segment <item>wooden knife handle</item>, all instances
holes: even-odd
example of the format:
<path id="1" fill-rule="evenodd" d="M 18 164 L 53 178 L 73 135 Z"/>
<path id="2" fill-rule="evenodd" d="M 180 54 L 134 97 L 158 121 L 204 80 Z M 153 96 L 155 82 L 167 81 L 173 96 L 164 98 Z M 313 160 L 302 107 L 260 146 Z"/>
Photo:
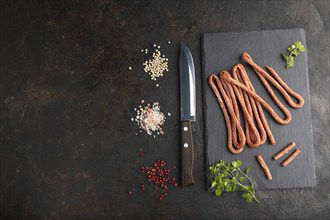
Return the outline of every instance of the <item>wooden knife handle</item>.
<path id="1" fill-rule="evenodd" d="M 181 168 L 182 186 L 188 186 L 194 184 L 193 172 L 194 160 L 194 149 L 192 133 L 191 125 L 191 121 L 181 121 Z"/>

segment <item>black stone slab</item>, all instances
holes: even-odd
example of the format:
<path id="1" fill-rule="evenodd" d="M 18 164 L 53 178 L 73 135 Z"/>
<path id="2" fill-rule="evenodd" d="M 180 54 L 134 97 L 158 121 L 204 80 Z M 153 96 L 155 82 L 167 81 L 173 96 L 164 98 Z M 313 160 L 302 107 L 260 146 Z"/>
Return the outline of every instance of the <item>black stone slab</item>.
<path id="1" fill-rule="evenodd" d="M 204 89 L 203 93 L 204 103 L 205 128 L 206 168 L 221 159 L 228 161 L 239 159 L 243 162 L 244 167 L 251 166 L 251 175 L 257 183 L 256 189 L 273 189 L 307 187 L 312 187 L 316 185 L 315 176 L 312 125 L 308 76 L 308 62 L 307 52 L 300 54 L 295 60 L 295 67 L 288 70 L 285 69 L 285 63 L 280 54 L 294 41 L 300 41 L 306 46 L 305 33 L 304 29 L 292 29 L 288 30 L 277 30 L 231 33 L 225 33 L 203 34 L 202 39 L 203 69 L 203 83 Z M 284 102 L 292 114 L 292 121 L 287 125 L 280 125 L 276 123 L 266 111 L 266 117 L 277 143 L 273 146 L 268 142 L 255 149 L 246 146 L 243 152 L 237 155 L 230 153 L 227 147 L 227 131 L 224 119 L 223 114 L 216 100 L 215 96 L 207 82 L 207 77 L 212 73 L 217 73 L 223 70 L 231 71 L 231 68 L 237 63 L 242 63 L 246 68 L 250 78 L 258 94 L 270 104 L 278 113 L 282 114 L 272 100 L 253 70 L 240 58 L 241 52 L 248 52 L 256 63 L 262 67 L 267 66 L 273 67 L 287 84 L 294 90 L 303 96 L 305 100 L 305 105 L 299 109 L 294 109 L 290 107 L 279 94 L 276 89 L 274 90 L 282 102 Z M 285 146 L 292 142 L 296 142 L 296 148 L 301 149 L 301 154 L 288 166 L 283 168 L 280 164 L 289 154 L 277 161 L 273 160 L 271 157 Z M 273 180 L 267 180 L 263 172 L 255 158 L 255 154 L 261 154 L 269 167 L 273 176 Z M 210 177 L 207 170 L 206 175 L 207 186 L 209 185 Z"/>

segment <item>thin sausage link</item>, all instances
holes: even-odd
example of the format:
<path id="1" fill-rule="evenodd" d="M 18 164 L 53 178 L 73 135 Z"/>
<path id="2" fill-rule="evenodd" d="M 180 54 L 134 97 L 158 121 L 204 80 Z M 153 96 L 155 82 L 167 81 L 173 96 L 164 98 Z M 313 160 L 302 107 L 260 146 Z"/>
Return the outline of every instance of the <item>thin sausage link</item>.
<path id="1" fill-rule="evenodd" d="M 285 99 L 290 106 L 294 108 L 299 108 L 303 106 L 304 104 L 304 99 L 297 93 L 291 89 L 271 67 L 266 66 L 266 69 L 270 72 L 272 76 L 271 76 L 259 66 L 255 63 L 249 54 L 245 53 L 242 54 L 242 59 L 248 63 L 255 71 L 258 75 L 264 85 L 274 100 L 275 103 L 281 108 L 278 104 L 282 104 L 277 98 L 276 96 L 267 82 L 266 79 L 275 86 Z M 296 103 L 291 99 L 290 95 L 297 99 L 298 103 Z"/>
<path id="2" fill-rule="evenodd" d="M 232 85 L 227 83 L 224 81 L 220 79 L 220 81 L 225 91 L 225 93 L 223 93 L 224 99 L 228 101 L 224 103 L 230 103 L 226 105 L 228 109 L 230 114 L 231 115 L 235 115 L 235 117 L 233 116 L 232 121 L 235 123 L 231 123 L 232 127 L 232 140 L 233 144 L 236 148 L 240 148 L 244 147 L 245 143 L 245 139 L 244 135 L 243 130 L 240 124 L 240 118 L 239 111 L 235 95 L 233 89 Z M 244 137 L 244 140 L 241 138 Z M 221 92 L 221 87 L 220 90 Z M 237 118 L 237 123 L 236 121 Z M 237 134 L 238 131 L 238 136 Z"/>
<path id="3" fill-rule="evenodd" d="M 279 101 L 274 92 L 265 78 L 259 71 L 259 69 L 255 68 L 254 69 L 255 71 L 258 76 L 268 92 L 274 101 L 275 103 L 286 116 L 286 119 L 284 120 L 284 124 L 288 124 L 291 120 L 291 114 L 288 109 L 284 106 L 282 102 Z"/>
<path id="4" fill-rule="evenodd" d="M 276 96 L 269 84 L 268 81 L 274 85 L 280 92 L 292 108 L 298 108 L 303 106 L 304 102 L 303 98 L 291 89 L 288 86 L 271 67 L 266 67 L 271 75 L 270 75 L 259 66 L 255 64 L 249 54 L 243 52 L 242 58 L 252 67 L 270 95 L 276 104 L 284 114 L 284 118 L 282 118 L 273 110 L 271 106 L 262 99 L 256 92 L 243 66 L 239 64 L 234 66 L 232 72 L 232 76 L 226 71 L 222 71 L 219 75 L 211 74 L 208 79 L 208 82 L 214 93 L 223 112 L 228 133 L 228 148 L 232 153 L 237 154 L 242 151 L 246 143 L 251 147 L 257 147 L 265 142 L 268 137 L 270 143 L 275 145 L 275 140 L 266 119 L 263 110 L 262 106 L 268 111 L 275 121 L 282 125 L 287 124 L 291 121 L 291 113 Z M 245 125 L 245 134 L 240 123 L 240 116 L 238 104 L 240 104 Z M 291 99 L 290 95 L 297 99 L 298 103 L 296 103 Z M 253 123 L 256 122 L 257 126 Z"/>
<path id="5" fill-rule="evenodd" d="M 304 104 L 304 100 L 302 96 L 301 96 L 289 87 L 280 77 L 272 67 L 266 66 L 266 68 L 279 83 L 284 89 L 285 91 L 283 95 L 290 106 L 294 108 L 299 108 L 303 106 Z M 293 96 L 298 102 L 299 103 L 295 103 L 291 98 L 289 95 Z"/>
<path id="6" fill-rule="evenodd" d="M 243 151 L 244 147 L 236 149 L 238 148 L 233 147 L 232 138 L 231 123 L 228 112 L 221 96 L 218 89 L 220 84 L 220 80 L 215 74 L 211 74 L 208 79 L 208 82 L 216 96 L 217 99 L 224 116 L 226 124 L 228 137 L 227 140 L 227 146 L 230 152 L 234 154 L 238 154 Z M 245 141 L 244 139 L 244 143 L 245 145 Z M 215 81 L 216 83 L 213 82 Z"/>
<path id="7" fill-rule="evenodd" d="M 266 140 L 267 136 L 268 136 L 270 143 L 274 145 L 275 144 L 275 140 L 271 131 L 268 124 L 261 106 L 260 103 L 254 101 L 253 97 L 248 97 L 251 99 L 252 107 L 253 109 L 256 104 L 258 111 L 255 111 L 256 119 L 259 128 L 261 132 L 261 143 L 259 144 L 263 144 Z M 243 78 L 243 79 L 251 90 L 255 92 L 255 90 L 244 68 L 241 64 L 239 64 L 242 74 L 246 75 Z M 262 124 L 258 124 L 260 123 L 259 119 L 260 117 L 261 121 Z M 246 93 L 245 94 L 248 96 Z"/>
<path id="8" fill-rule="evenodd" d="M 245 91 L 251 96 L 265 108 L 271 115 L 274 119 L 276 121 L 280 124 L 287 124 L 289 123 L 291 119 L 291 115 L 289 111 L 287 109 L 283 110 L 284 116 L 285 114 L 285 119 L 283 119 L 270 107 L 268 103 L 263 100 L 257 93 L 251 90 L 243 84 L 231 78 L 229 74 L 222 74 L 221 78 L 222 77 L 227 81 L 239 87 L 243 90 Z"/>
<path id="9" fill-rule="evenodd" d="M 251 132 L 250 134 L 250 126 L 246 126 L 246 133 L 247 137 L 246 137 L 248 145 L 252 147 L 252 142 L 260 139 L 258 146 L 262 144 L 266 141 L 267 136 L 265 130 L 265 129 L 260 118 L 254 99 L 248 95 L 245 91 L 243 91 L 239 88 L 238 88 L 240 92 L 241 96 L 243 94 L 248 112 L 255 120 L 257 124 L 257 126 L 259 130 L 259 137 L 254 137 L 258 134 L 255 132 Z M 254 91 L 254 89 L 250 80 L 246 72 L 244 67 L 240 64 L 238 64 L 233 67 L 232 74 L 234 79 L 243 83 L 244 84 L 253 91 Z"/>
<path id="10" fill-rule="evenodd" d="M 257 104 L 258 111 L 259 113 L 264 127 L 269 141 L 270 143 L 270 144 L 274 145 L 276 142 L 274 137 L 269 127 L 268 123 L 266 119 L 263 111 L 262 108 L 261 104 L 257 102 L 256 104 Z"/>
<path id="11" fill-rule="evenodd" d="M 237 148 L 243 148 L 246 142 L 245 135 L 239 120 L 235 111 L 235 107 L 232 105 L 236 104 L 237 105 L 232 85 L 227 83 L 220 78 L 220 79 L 219 83 L 217 80 L 217 85 L 220 90 L 220 92 L 222 95 L 227 106 L 230 116 L 231 116 L 233 137 L 233 145 Z M 236 135 L 236 130 L 238 133 L 238 138 Z"/>
<path id="12" fill-rule="evenodd" d="M 251 101 L 252 108 L 253 108 L 255 113 L 255 117 L 261 134 L 261 143 L 259 144 L 263 144 L 266 140 L 268 135 L 269 142 L 274 145 L 275 144 L 275 140 L 271 131 L 269 127 L 260 103 L 256 102 L 255 102 L 254 98 L 250 96 L 245 92 L 244 91 L 244 95 L 248 97 Z M 248 86 L 251 90 L 255 92 L 255 90 L 246 72 L 244 67 L 240 64 L 238 64 L 234 66 L 233 71 L 233 76 L 235 71 L 236 73 L 236 69 L 239 70 L 241 75 L 245 75 L 242 78 L 244 84 Z M 254 110 L 256 104 L 258 111 Z M 261 119 L 261 123 L 260 121 L 259 119 Z"/>
<path id="13" fill-rule="evenodd" d="M 260 135 L 258 130 L 255 125 L 253 119 L 253 115 L 254 117 L 250 103 L 244 96 L 242 91 L 240 88 L 234 87 L 234 89 L 236 96 L 240 103 L 244 118 L 246 131 L 245 134 L 246 134 L 246 138 L 247 144 L 251 147 L 258 147 L 260 144 Z M 240 74 L 241 73 L 236 70 L 238 69 L 234 67 L 232 73 L 233 71 L 233 78 L 244 83 Z"/>
<path id="14" fill-rule="evenodd" d="M 237 86 L 237 81 L 231 83 L 228 77 L 229 77 L 233 80 L 228 72 L 224 71 L 220 72 L 220 78 L 213 74 L 209 78 L 209 83 L 218 100 L 220 106 L 224 114 L 224 115 L 228 114 L 228 121 L 225 117 L 228 134 L 228 147 L 230 151 L 236 154 L 239 153 L 233 148 L 239 149 L 244 147 L 247 137 L 256 141 L 253 144 L 251 140 L 248 144 L 251 147 L 255 147 L 259 146 L 261 142 L 260 135 L 258 131 L 255 127 L 252 119 L 247 109 L 244 101 L 238 88 L 242 89 L 241 91 L 246 92 L 249 96 L 251 100 L 256 99 L 256 104 L 259 105 L 258 110 L 262 116 L 261 118 L 264 125 L 266 131 L 272 135 L 269 128 L 263 113 L 261 106 L 262 103 L 266 109 L 274 115 L 275 113 L 272 108 L 253 91 L 249 89 L 243 84 L 243 86 Z M 243 133 L 238 117 L 239 117 L 236 99 L 233 94 L 233 88 L 242 108 L 244 113 L 244 117 L 245 123 L 248 128 L 246 134 Z M 246 82 L 248 78 L 247 73 L 244 77 Z M 250 132 L 249 128 L 252 128 L 252 132 Z M 238 140 L 236 136 L 237 135 L 236 130 L 238 133 Z M 215 80 L 215 83 L 212 81 Z M 236 86 L 232 86 L 236 84 Z"/>

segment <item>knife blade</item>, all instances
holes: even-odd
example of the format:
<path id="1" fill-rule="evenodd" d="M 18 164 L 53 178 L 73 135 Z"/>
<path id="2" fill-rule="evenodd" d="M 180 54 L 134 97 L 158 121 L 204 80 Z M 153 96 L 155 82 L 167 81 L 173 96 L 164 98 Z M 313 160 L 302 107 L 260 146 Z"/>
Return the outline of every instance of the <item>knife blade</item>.
<path id="1" fill-rule="evenodd" d="M 180 57 L 179 61 L 180 81 L 180 92 L 181 120 L 180 124 L 181 140 L 181 180 L 182 186 L 188 186 L 194 184 L 193 170 L 194 164 L 194 149 L 192 131 L 191 127 L 191 123 L 196 121 L 196 92 L 195 75 L 195 71 L 193 59 L 192 55 L 188 47 L 184 43 L 180 43 Z"/>

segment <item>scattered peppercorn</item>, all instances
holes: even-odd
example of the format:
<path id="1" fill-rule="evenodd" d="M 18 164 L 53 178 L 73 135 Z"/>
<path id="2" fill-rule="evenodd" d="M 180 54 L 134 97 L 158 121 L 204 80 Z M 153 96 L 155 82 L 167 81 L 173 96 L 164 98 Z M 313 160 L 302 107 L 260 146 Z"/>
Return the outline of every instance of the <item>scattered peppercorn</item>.
<path id="1" fill-rule="evenodd" d="M 159 50 L 161 46 L 154 44 L 154 47 L 157 48 L 153 54 L 152 53 L 152 58 L 148 60 L 143 63 L 144 69 L 144 71 L 150 75 L 151 79 L 151 80 L 155 80 L 159 77 L 163 76 L 164 71 L 168 71 L 168 58 L 166 58 L 164 54 L 163 56 Z M 146 49 L 145 49 L 146 51 L 148 50 Z"/>
<path id="2" fill-rule="evenodd" d="M 150 166 L 140 167 L 140 173 L 148 178 L 148 182 L 152 182 L 154 186 L 154 189 L 157 190 L 161 189 L 163 193 L 162 194 L 159 198 L 159 200 L 163 200 L 168 194 L 168 184 L 170 184 L 176 187 L 178 185 L 175 178 L 170 178 L 171 169 L 166 169 L 165 166 L 166 164 L 164 160 L 157 160 Z M 143 183 L 141 186 L 141 190 L 145 191 L 145 187 Z"/>
<path id="3" fill-rule="evenodd" d="M 142 148 L 140 148 L 139 151 L 139 156 L 142 157 L 144 156 L 144 152 Z"/>

